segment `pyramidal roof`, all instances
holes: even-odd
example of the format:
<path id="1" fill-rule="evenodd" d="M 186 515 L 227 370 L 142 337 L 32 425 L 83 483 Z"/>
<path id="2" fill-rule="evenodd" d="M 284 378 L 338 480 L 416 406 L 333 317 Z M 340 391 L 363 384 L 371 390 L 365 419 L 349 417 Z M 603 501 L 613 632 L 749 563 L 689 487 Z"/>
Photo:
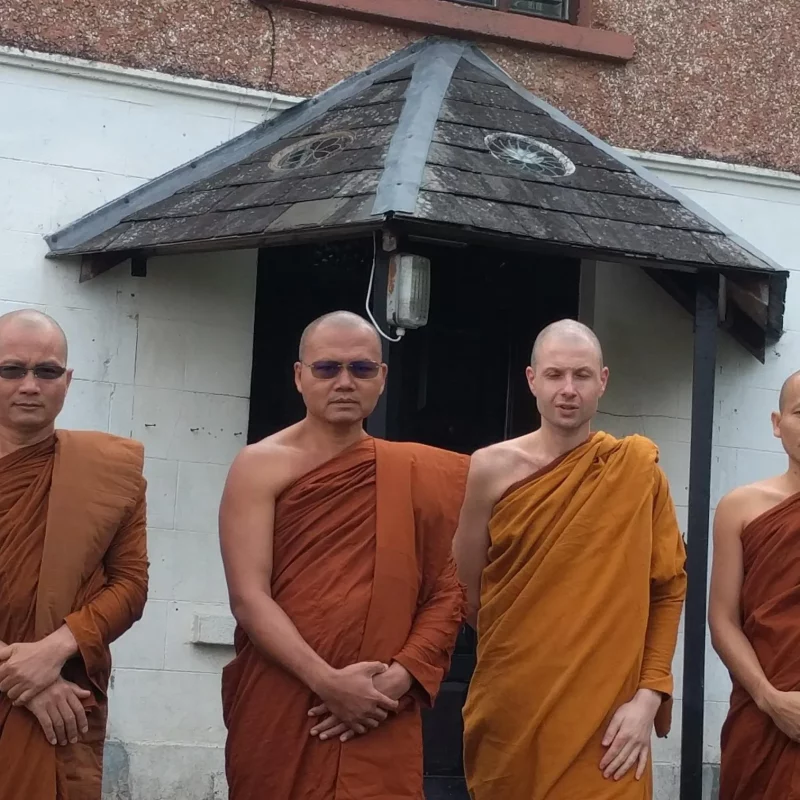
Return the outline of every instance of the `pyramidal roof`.
<path id="1" fill-rule="evenodd" d="M 770 298 L 760 297 L 768 323 L 782 317 L 786 272 L 665 183 L 519 85 L 477 47 L 469 43 L 433 37 L 417 43 L 186 164 L 151 181 L 47 237 L 52 256 L 85 255 L 107 266 L 136 256 L 257 246 L 357 234 L 380 228 L 388 220 L 445 238 L 517 242 L 577 257 L 633 262 L 646 266 L 749 273 L 767 281 Z"/>

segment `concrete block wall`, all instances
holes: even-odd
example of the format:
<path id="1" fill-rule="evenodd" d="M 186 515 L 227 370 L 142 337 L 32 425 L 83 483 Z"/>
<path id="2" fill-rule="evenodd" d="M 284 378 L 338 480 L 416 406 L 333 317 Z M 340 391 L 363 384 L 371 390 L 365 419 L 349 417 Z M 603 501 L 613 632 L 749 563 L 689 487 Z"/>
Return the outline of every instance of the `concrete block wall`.
<path id="1" fill-rule="evenodd" d="M 794 244 L 794 230 L 800 215 L 800 179 L 741 170 L 700 167 L 688 170 L 665 157 L 647 164 L 792 273 L 788 285 L 784 337 L 768 352 L 765 366 L 720 332 L 715 399 L 711 519 L 718 500 L 733 488 L 785 470 L 786 458 L 779 441 L 773 438 L 770 419 L 783 380 L 800 366 L 800 257 Z M 659 445 L 662 465 L 668 476 L 682 527 L 685 532 L 688 494 L 692 367 L 692 318 L 639 269 L 610 264 L 598 264 L 593 319 L 611 371 L 609 389 L 601 405 L 598 426 L 614 434 L 639 433 L 649 436 Z M 730 678 L 707 638 L 704 758 L 707 765 L 706 793 L 713 792 L 720 755 L 719 734 L 728 709 Z M 679 771 L 681 714 L 678 703 L 671 737 L 654 743 L 657 798 L 675 798 Z M 680 640 L 675 661 L 676 697 L 681 697 L 683 647 Z"/>
<path id="2" fill-rule="evenodd" d="M 43 236 L 114 197 L 236 135 L 275 111 L 268 97 L 204 84 L 59 60 L 56 64 L 33 54 L 27 59 L 0 49 L 0 102 L 4 120 L 0 134 L 0 180 L 6 188 L 0 199 L 0 312 L 31 306 L 53 315 L 66 330 L 75 377 L 59 424 L 64 427 L 104 430 L 145 442 L 149 516 L 150 593 L 144 619 L 115 644 L 106 775 L 107 799 L 224 798 L 219 671 L 231 656 L 231 649 L 197 642 L 216 615 L 230 620 L 217 536 L 217 508 L 229 463 L 246 441 L 257 255 L 255 251 L 151 259 L 146 278 L 132 278 L 125 264 L 85 284 L 78 284 L 78 265 L 46 261 Z M 207 621 L 198 636 L 197 617 Z"/>

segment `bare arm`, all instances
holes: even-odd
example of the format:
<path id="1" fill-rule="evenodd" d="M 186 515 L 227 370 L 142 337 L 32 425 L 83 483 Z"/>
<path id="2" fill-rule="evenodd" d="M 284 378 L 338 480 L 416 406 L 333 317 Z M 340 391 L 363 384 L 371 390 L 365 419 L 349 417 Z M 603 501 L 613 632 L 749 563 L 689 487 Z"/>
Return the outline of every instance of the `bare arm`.
<path id="1" fill-rule="evenodd" d="M 355 664 L 340 670 L 334 669 L 304 640 L 294 623 L 272 597 L 274 515 L 281 471 L 285 471 L 285 465 L 279 455 L 247 449 L 240 453 L 231 467 L 224 491 L 219 513 L 219 526 L 222 555 L 229 592 L 232 613 L 255 646 L 263 655 L 281 666 L 323 700 L 337 717 L 348 724 L 365 723 L 368 719 L 381 718 L 380 709 L 396 710 L 398 703 L 383 695 L 374 687 L 372 678 L 386 669 L 385 665 L 373 663 Z"/>
<path id="2" fill-rule="evenodd" d="M 303 639 L 293 622 L 272 598 L 271 589 L 273 562 L 273 539 L 277 468 L 281 461 L 269 464 L 266 454 L 245 450 L 235 460 L 229 473 L 219 511 L 219 530 L 223 562 L 228 586 L 232 613 L 259 651 L 276 662 L 316 693 L 332 669 Z"/>
<path id="3" fill-rule="evenodd" d="M 743 559 L 741 537 L 743 527 L 744 499 L 739 492 L 734 492 L 721 500 L 716 511 L 714 521 L 714 543 L 709 608 L 709 622 L 713 646 L 725 665 L 761 709 L 765 710 L 771 695 L 774 691 L 766 676 L 750 643 L 742 630 L 740 603 L 743 578 Z"/>
<path id="4" fill-rule="evenodd" d="M 453 551 L 457 566 L 459 580 L 466 587 L 467 607 L 467 621 L 473 629 L 477 629 L 477 618 L 480 605 L 481 579 L 483 571 L 487 564 L 490 541 L 488 528 L 495 500 L 491 494 L 490 470 L 486 451 L 478 451 L 473 455 L 470 466 L 464 502 L 461 509 L 458 527 L 453 542 Z"/>

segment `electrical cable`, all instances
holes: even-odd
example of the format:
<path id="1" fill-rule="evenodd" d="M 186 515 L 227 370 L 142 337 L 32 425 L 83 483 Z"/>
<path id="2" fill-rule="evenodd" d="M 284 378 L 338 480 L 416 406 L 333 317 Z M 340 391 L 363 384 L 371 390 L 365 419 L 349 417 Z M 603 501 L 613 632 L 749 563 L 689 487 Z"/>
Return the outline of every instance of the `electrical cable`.
<path id="1" fill-rule="evenodd" d="M 392 337 L 383 331 L 373 315 L 370 306 L 370 301 L 373 289 L 373 285 L 377 262 L 377 232 L 373 237 L 373 257 L 372 266 L 367 294 L 365 307 L 367 315 L 380 336 L 390 342 L 395 343 L 400 342 L 406 331 L 402 328 L 397 328 L 397 337 Z"/>

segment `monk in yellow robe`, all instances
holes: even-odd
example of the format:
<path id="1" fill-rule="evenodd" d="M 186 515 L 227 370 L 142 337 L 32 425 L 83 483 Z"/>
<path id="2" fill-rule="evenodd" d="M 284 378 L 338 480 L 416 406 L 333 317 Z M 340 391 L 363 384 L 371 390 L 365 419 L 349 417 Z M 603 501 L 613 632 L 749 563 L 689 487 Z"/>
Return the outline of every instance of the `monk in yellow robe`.
<path id="1" fill-rule="evenodd" d="M 141 617 L 146 597 L 147 577 L 143 452 L 140 444 L 100 433 L 54 430 L 55 418 L 61 409 L 71 377 L 64 334 L 52 319 L 34 311 L 19 311 L 0 317 L 0 799 L 5 800 L 100 800 L 110 664 L 109 644 Z"/>
<path id="2" fill-rule="evenodd" d="M 466 482 L 469 458 L 422 445 L 388 442 L 365 435 L 363 424 L 383 391 L 387 369 L 381 362 L 381 344 L 373 327 L 356 315 L 336 311 L 310 324 L 302 338 L 294 378 L 308 410 L 304 420 L 243 450 L 231 467 L 220 511 L 220 535 L 233 612 L 238 624 L 235 637 L 236 657 L 223 672 L 223 710 L 227 727 L 226 768 L 231 800 L 377 800 L 423 800 L 421 707 L 432 705 L 446 672 L 464 613 L 464 598 L 450 550 Z"/>
<path id="3" fill-rule="evenodd" d="M 653 796 L 650 745 L 653 729 L 662 736 L 668 731 L 672 688 L 671 667 L 686 584 L 685 549 L 655 444 L 638 435 L 621 439 L 589 429 L 609 376 L 598 340 L 588 327 L 567 319 L 547 327 L 536 340 L 527 376 L 543 421 L 537 432 L 478 451 L 472 458 L 465 501 L 454 544 L 459 574 L 467 589 L 470 622 L 478 631 L 477 663 L 464 711 L 466 777 L 473 800 L 644 800 Z"/>
<path id="4" fill-rule="evenodd" d="M 787 800 L 797 794 L 800 777 L 800 372 L 786 380 L 779 397 L 779 409 L 772 415 L 774 435 L 779 438 L 788 457 L 786 473 L 734 489 L 719 502 L 714 519 L 714 545 L 709 614 L 713 645 L 731 674 L 733 684 L 729 713 L 723 727 L 721 745 L 720 800 Z"/>

